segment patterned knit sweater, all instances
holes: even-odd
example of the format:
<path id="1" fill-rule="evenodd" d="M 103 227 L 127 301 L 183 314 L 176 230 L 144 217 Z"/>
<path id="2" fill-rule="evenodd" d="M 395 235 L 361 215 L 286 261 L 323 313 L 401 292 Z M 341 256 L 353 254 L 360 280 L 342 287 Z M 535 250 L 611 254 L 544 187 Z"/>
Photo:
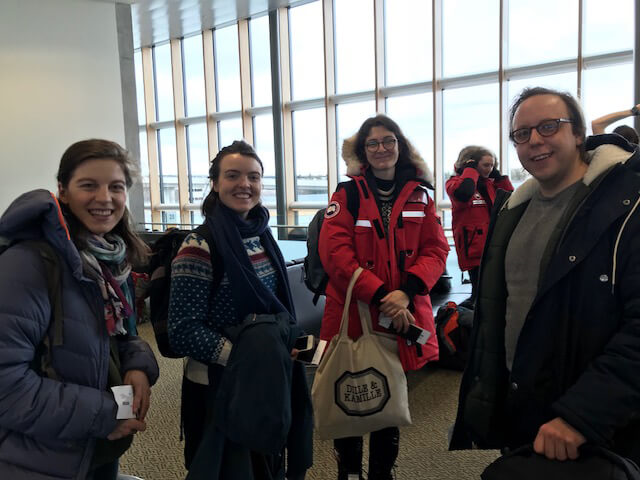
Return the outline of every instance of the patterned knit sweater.
<path id="1" fill-rule="evenodd" d="M 232 287 L 225 272 L 218 288 L 212 292 L 213 270 L 209 246 L 205 240 L 195 233 L 191 233 L 185 239 L 172 263 L 171 282 L 171 294 L 169 306 L 168 331 L 171 347 L 178 353 L 185 355 L 205 364 L 217 363 L 226 365 L 231 349 L 231 342 L 223 335 L 222 330 L 226 327 L 238 324 L 243 320 L 237 317 L 232 295 Z M 268 289 L 277 295 L 278 286 L 277 274 L 269 258 L 261 244 L 259 236 L 243 238 L 243 243 L 250 260 L 258 277 Z"/>

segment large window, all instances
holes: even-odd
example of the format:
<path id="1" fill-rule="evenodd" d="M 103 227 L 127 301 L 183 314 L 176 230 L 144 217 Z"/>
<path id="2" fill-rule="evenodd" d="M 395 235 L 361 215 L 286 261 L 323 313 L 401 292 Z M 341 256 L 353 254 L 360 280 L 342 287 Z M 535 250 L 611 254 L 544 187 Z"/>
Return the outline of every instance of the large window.
<path id="1" fill-rule="evenodd" d="M 578 97 L 584 109 L 589 132 L 592 119 L 610 112 L 626 109 L 639 100 L 634 98 L 634 0 L 431 0 L 318 0 L 297 2 L 270 15 L 264 14 L 141 49 L 134 54 L 145 218 L 149 224 L 200 223 L 199 205 L 209 189 L 208 167 L 219 149 L 242 137 L 253 144 L 265 166 L 262 202 L 271 210 L 273 224 L 284 213 L 286 223 L 306 225 L 316 209 L 324 206 L 340 181 L 348 180 L 342 154 L 343 141 L 356 133 L 365 118 L 383 112 L 396 121 L 434 174 L 436 207 L 444 211 L 451 205 L 443 188 L 461 148 L 475 143 L 495 151 L 502 170 L 516 186 L 527 179 L 508 136 L 510 128 L 507 110 L 523 88 L 541 86 L 566 91 Z M 272 82 L 271 54 L 278 49 L 281 74 L 278 82 Z M 283 103 L 272 106 L 274 90 Z M 279 29 L 270 32 L 275 19 Z M 284 199 L 285 205 L 276 205 L 276 199 Z"/>
<path id="2" fill-rule="evenodd" d="M 579 0 L 538 0 L 534 2 L 527 0 L 508 0 L 508 23 L 507 60 L 510 67 L 551 62 L 573 58 L 577 57 L 578 45 L 578 16 Z"/>
<path id="3" fill-rule="evenodd" d="M 185 83 L 184 88 L 185 114 L 188 116 L 200 116 L 206 114 L 204 77 L 203 54 L 202 35 L 196 35 L 184 39 L 182 43 L 183 66 Z"/>
<path id="4" fill-rule="evenodd" d="M 484 146 L 495 152 L 499 152 L 499 116 L 498 97 L 499 93 L 497 84 L 485 85 L 445 90 L 443 96 L 443 172 L 442 185 L 452 175 L 454 163 L 461 149 L 469 145 L 479 145 Z"/>
<path id="5" fill-rule="evenodd" d="M 254 107 L 265 106 L 271 105 L 271 68 L 269 42 L 269 25 L 267 16 L 263 16 L 250 21 L 250 46 L 252 86 L 252 103 Z"/>
<path id="6" fill-rule="evenodd" d="M 240 110 L 241 104 L 240 70 L 238 40 L 238 29 L 236 24 L 214 31 L 215 63 L 217 96 L 216 101 L 218 111 L 229 111 Z"/>
<path id="7" fill-rule="evenodd" d="M 397 85 L 432 81 L 432 8 L 430 3 L 423 0 L 385 0 L 385 54 L 386 66 L 385 71 L 386 85 Z M 406 14 L 412 12 L 411 16 Z"/>
<path id="8" fill-rule="evenodd" d="M 442 2 L 443 12 L 443 37 L 442 41 L 443 57 L 443 76 L 448 77 L 493 71 L 498 70 L 499 54 L 499 2 L 494 0 L 447 0 Z"/>
<path id="9" fill-rule="evenodd" d="M 335 51 L 336 73 L 336 93 L 347 93 L 373 89 L 375 80 L 374 75 L 374 45 L 373 2 L 369 0 L 335 0 Z"/>
<path id="10" fill-rule="evenodd" d="M 339 181 L 349 180 L 346 176 L 347 167 L 342 154 L 342 146 L 344 140 L 356 134 L 360 126 L 366 118 L 375 115 L 375 105 L 372 99 L 369 101 L 350 103 L 338 105 L 337 110 L 337 141 Z"/>
<path id="11" fill-rule="evenodd" d="M 296 200 L 301 201 L 322 202 L 327 200 L 327 168 L 326 141 L 325 112 L 323 108 L 300 110 L 293 113 L 294 154 L 295 164 Z"/>
<path id="12" fill-rule="evenodd" d="M 386 109 L 389 116 L 397 122 L 405 135 L 425 161 L 429 169 L 433 172 L 434 165 L 433 160 L 433 96 L 431 92 L 417 94 L 391 97 L 387 99 Z"/>
<path id="13" fill-rule="evenodd" d="M 169 43 L 154 47 L 153 51 L 154 79 L 155 83 L 156 121 L 162 121 L 170 120 L 174 118 L 173 98 L 172 73 L 171 52 Z"/>
<path id="14" fill-rule="evenodd" d="M 289 10 L 289 25 L 291 68 L 291 94 L 292 100 L 302 100 L 323 97 L 325 92 L 324 77 L 324 51 L 322 13 L 322 4 L 319 0 Z"/>

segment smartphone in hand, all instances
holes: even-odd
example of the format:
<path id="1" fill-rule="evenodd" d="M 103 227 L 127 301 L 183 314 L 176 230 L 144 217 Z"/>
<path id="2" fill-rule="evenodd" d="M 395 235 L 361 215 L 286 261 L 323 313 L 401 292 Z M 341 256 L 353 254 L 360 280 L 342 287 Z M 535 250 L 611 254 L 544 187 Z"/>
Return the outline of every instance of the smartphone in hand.
<path id="1" fill-rule="evenodd" d="M 401 337 L 416 343 L 423 345 L 426 343 L 431 334 L 430 332 L 417 326 L 413 324 L 410 324 L 407 332 L 398 332 L 394 329 L 391 318 L 385 315 L 379 315 L 378 323 L 392 332 L 395 333 Z"/>
<path id="2" fill-rule="evenodd" d="M 315 365 L 319 364 L 327 344 L 326 340 L 320 340 L 309 335 L 311 339 L 311 344 L 310 348 L 300 349 L 296 359 L 297 360 L 303 363 Z M 301 337 L 296 341 L 296 345 L 303 346 L 303 342 L 301 339 L 306 337 Z"/>
<path id="3" fill-rule="evenodd" d="M 301 352 L 309 350 L 313 348 L 314 344 L 314 335 L 306 335 L 297 338 L 294 345 L 294 348 Z"/>

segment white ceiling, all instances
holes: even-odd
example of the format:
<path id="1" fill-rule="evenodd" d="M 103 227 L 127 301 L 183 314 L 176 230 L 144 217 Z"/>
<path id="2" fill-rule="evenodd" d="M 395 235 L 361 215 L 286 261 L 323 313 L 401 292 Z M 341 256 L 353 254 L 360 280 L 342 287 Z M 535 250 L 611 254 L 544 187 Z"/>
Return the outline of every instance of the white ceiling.
<path id="1" fill-rule="evenodd" d="M 276 8 L 294 3 L 292 0 L 102 0 L 114 3 L 131 3 L 132 14 L 134 47 L 146 46 L 164 41 L 173 38 L 177 38 L 229 23 L 238 19 L 247 18 L 267 12 Z"/>

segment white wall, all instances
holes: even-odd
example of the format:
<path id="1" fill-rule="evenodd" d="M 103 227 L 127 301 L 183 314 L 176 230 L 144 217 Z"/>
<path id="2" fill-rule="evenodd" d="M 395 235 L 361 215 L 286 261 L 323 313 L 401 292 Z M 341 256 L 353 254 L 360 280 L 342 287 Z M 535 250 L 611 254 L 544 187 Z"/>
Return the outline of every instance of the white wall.
<path id="1" fill-rule="evenodd" d="M 11 201 L 23 192 L 35 188 L 56 189 L 55 175 L 61 155 L 68 146 L 78 140 L 95 137 L 110 139 L 124 145 L 124 128 L 115 4 L 80 0 L 0 0 L 0 212 L 4 211 Z"/>

